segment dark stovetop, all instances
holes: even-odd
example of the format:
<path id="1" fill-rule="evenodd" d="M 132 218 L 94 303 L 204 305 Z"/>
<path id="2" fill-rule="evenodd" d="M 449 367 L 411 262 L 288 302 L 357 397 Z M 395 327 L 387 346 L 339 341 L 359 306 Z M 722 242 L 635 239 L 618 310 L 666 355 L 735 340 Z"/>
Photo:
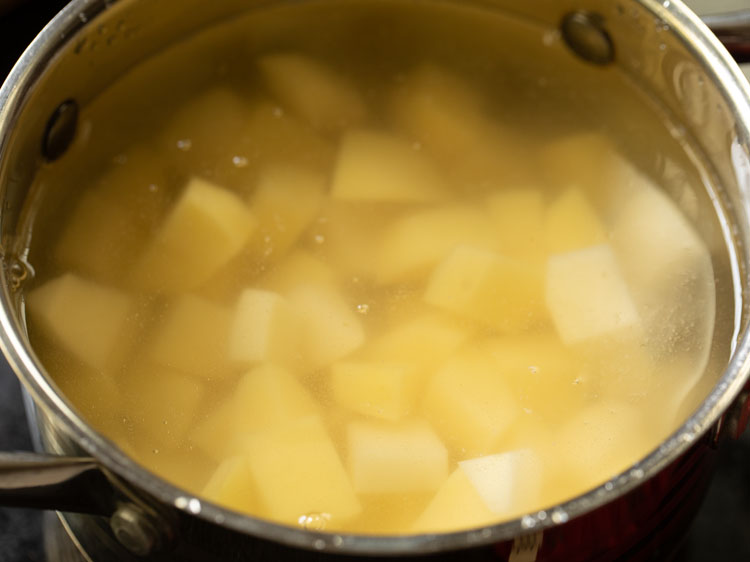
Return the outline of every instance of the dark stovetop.
<path id="1" fill-rule="evenodd" d="M 723 561 L 730 562 L 750 561 L 750 431 L 740 441 L 727 443 L 721 450 L 717 473 L 704 504 L 686 540 L 679 562 Z M 26 1 L 9 13 L 2 13 L 4 4 L 0 0 L 0 76 L 5 76 L 23 49 L 64 4 L 64 0 Z M 0 562 L 42 562 L 44 558 L 42 546 L 40 513 L 28 510 L 0 508 Z M 31 444 L 24 414 L 19 384 L 7 364 L 0 358 L 0 451 L 31 450 Z"/>

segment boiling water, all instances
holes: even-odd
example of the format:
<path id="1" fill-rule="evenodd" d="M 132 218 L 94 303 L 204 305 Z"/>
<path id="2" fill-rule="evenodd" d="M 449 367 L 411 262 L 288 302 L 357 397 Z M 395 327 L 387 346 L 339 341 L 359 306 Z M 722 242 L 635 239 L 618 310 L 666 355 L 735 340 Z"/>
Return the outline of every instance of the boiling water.
<path id="1" fill-rule="evenodd" d="M 664 116 L 614 68 L 590 67 L 573 58 L 553 31 L 459 7 L 363 2 L 325 3 L 266 9 L 198 35 L 136 68 L 83 110 L 77 141 L 65 157 L 41 171 L 36 185 L 45 203 L 38 211 L 29 259 L 37 272 L 27 296 L 30 339 L 52 378 L 91 423 L 144 466 L 193 493 L 236 510 L 306 528 L 372 533 L 401 533 L 452 530 L 496 522 L 558 503 L 610 478 L 651 451 L 688 416 L 713 384 L 728 355 L 734 305 L 726 247 L 701 165 L 672 137 Z"/>

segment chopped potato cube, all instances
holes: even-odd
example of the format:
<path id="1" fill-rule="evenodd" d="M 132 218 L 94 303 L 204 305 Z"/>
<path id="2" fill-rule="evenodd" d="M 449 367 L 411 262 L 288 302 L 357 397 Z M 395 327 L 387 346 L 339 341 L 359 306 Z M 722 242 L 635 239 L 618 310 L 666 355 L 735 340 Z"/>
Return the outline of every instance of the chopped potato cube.
<path id="1" fill-rule="evenodd" d="M 366 117 L 366 106 L 355 88 L 323 63 L 303 55 L 281 53 L 262 56 L 258 61 L 258 66 L 270 91 L 280 99 L 283 104 L 314 128 L 320 131 L 338 133 L 345 129 L 360 125 Z"/>
<path id="2" fill-rule="evenodd" d="M 467 246 L 457 248 L 438 265 L 431 275 L 424 296 L 425 302 L 466 318 L 478 321 L 506 332 L 514 332 L 525 329 L 544 318 L 543 275 L 542 266 L 505 257 L 491 251 Z"/>
<path id="3" fill-rule="evenodd" d="M 336 291 L 329 287 L 303 284 L 294 288 L 289 294 L 288 298 L 293 307 L 303 319 L 303 351 L 313 367 L 324 366 L 344 357 L 363 345 L 365 338 L 364 330 L 352 307 Z"/>
<path id="4" fill-rule="evenodd" d="M 230 373 L 227 362 L 227 341 L 231 319 L 231 312 L 224 307 L 192 295 L 185 295 L 168 302 L 163 320 L 156 333 L 152 335 L 149 345 L 148 358 L 159 365 L 167 366 L 203 379 L 223 378 Z"/>
<path id="5" fill-rule="evenodd" d="M 472 457 L 495 452 L 494 448 L 508 430 L 518 414 L 518 408 L 499 368 L 486 358 L 468 356 L 453 359 L 435 373 L 430 381 L 424 397 L 423 409 L 427 418 L 446 442 L 464 457 Z"/>
<path id="6" fill-rule="evenodd" d="M 286 295 L 298 285 L 307 283 L 333 287 L 335 286 L 335 274 L 327 264 L 308 252 L 299 249 L 271 268 L 258 282 L 259 286 Z"/>
<path id="7" fill-rule="evenodd" d="M 200 178 L 193 178 L 186 187 L 181 197 L 168 216 L 151 244 L 136 266 L 133 277 L 136 286 L 150 290 L 182 291 L 196 288 L 206 281 L 220 268 L 240 252 L 257 226 L 257 222 L 253 215 L 237 196 Z"/>
<path id="8" fill-rule="evenodd" d="M 335 448 L 319 418 L 311 416 L 286 425 L 274 427 L 258 433 L 245 442 L 244 451 L 262 508 L 258 514 L 289 525 L 296 525 L 302 516 L 313 514 L 326 514 L 333 525 L 339 525 L 360 513 L 361 507 L 348 476 Z"/>
<path id="9" fill-rule="evenodd" d="M 300 361 L 299 348 L 301 341 L 302 322 L 299 316 L 292 308 L 285 298 L 273 292 L 247 288 L 241 295 L 235 310 L 229 337 L 229 358 L 233 361 L 242 363 L 265 362 L 275 362 L 287 365 L 297 365 Z"/>
<path id="10" fill-rule="evenodd" d="M 242 456 L 236 456 L 225 459 L 215 470 L 202 491 L 202 495 L 212 501 L 234 510 L 247 513 L 255 513 L 257 509 L 256 491 L 252 481 L 249 464 L 246 458 Z"/>
<path id="11" fill-rule="evenodd" d="M 349 410 L 368 416 L 390 420 L 398 420 L 411 413 L 414 407 L 418 383 L 416 369 L 412 366 L 390 363 L 339 362 L 331 366 L 331 384 L 334 400 L 340 405 Z"/>
<path id="12" fill-rule="evenodd" d="M 608 245 L 600 245 L 563 254 L 557 254 L 549 257 L 547 267 L 546 300 L 552 319 L 563 342 L 570 345 L 606 335 L 638 325 L 640 320 L 626 283 L 621 274 L 613 252 Z"/>
<path id="13" fill-rule="evenodd" d="M 193 438 L 196 444 L 209 455 L 218 460 L 234 455 L 240 448 L 247 436 L 259 430 L 284 424 L 317 413 L 318 407 L 311 395 L 289 371 L 275 365 L 263 364 L 256 367 L 241 377 L 235 389 L 222 405 L 213 410 L 196 429 Z M 221 435 L 222 439 L 217 439 L 216 435 Z"/>
<path id="14" fill-rule="evenodd" d="M 596 212 L 581 190 L 571 188 L 566 191 L 555 200 L 546 211 L 544 232 L 547 250 L 551 253 L 561 253 L 579 249 L 590 246 L 606 243 L 607 237 L 606 231 Z"/>
<path id="15" fill-rule="evenodd" d="M 82 278 L 67 272 L 28 293 L 27 302 L 29 313 L 53 341 L 60 345 L 78 359 L 95 369 L 104 370 L 117 367 L 124 359 L 130 345 L 134 344 L 130 317 L 135 311 L 135 300 L 125 293 Z"/>
<path id="16" fill-rule="evenodd" d="M 545 249 L 543 239 L 543 198 L 540 190 L 533 188 L 520 188 L 492 192 L 487 201 L 488 211 L 493 224 L 495 241 L 494 248 L 504 255 L 511 257 L 523 259 L 540 259 Z"/>
<path id="17" fill-rule="evenodd" d="M 428 424 L 423 421 L 407 421 L 395 425 L 375 422 L 351 422 L 348 427 L 349 468 L 355 490 L 359 493 L 376 494 L 427 492 L 436 490 L 448 475 L 448 452 L 443 444 Z"/>
<path id="18" fill-rule="evenodd" d="M 406 202 L 437 201 L 445 198 L 447 191 L 444 182 L 437 169 L 427 155 L 414 148 L 410 143 L 391 134 L 364 130 L 348 132 L 342 140 L 335 168 L 331 192 L 332 197 L 344 200 Z"/>
<path id="19" fill-rule="evenodd" d="M 494 228 L 487 216 L 477 209 L 455 205 L 448 207 L 427 210 L 408 215 L 392 224 L 387 228 L 380 242 L 376 256 L 378 281 L 385 284 L 419 279 L 420 276 L 424 277 L 430 270 L 457 246 L 468 245 L 494 250 L 497 246 Z"/>
<path id="20" fill-rule="evenodd" d="M 286 254 L 302 233 L 318 215 L 323 202 L 323 195 L 326 188 L 326 180 L 323 175 L 295 167 L 278 165 L 267 168 L 261 172 L 258 185 L 251 199 L 251 208 L 259 223 L 259 233 L 261 237 L 264 257 L 275 259 Z"/>

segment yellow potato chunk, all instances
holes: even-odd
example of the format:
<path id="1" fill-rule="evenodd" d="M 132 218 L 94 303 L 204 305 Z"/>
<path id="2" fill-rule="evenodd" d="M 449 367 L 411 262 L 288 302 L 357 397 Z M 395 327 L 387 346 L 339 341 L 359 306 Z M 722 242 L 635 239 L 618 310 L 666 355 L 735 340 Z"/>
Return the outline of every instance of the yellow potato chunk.
<path id="1" fill-rule="evenodd" d="M 487 198 L 487 206 L 494 229 L 495 248 L 504 255 L 511 257 L 523 259 L 540 259 L 544 249 L 543 233 L 544 229 L 544 204 L 541 190 L 529 187 L 495 191 Z"/>
<path id="2" fill-rule="evenodd" d="M 135 311 L 135 301 L 130 295 L 85 279 L 71 273 L 66 273 L 31 291 L 26 300 L 29 313 L 50 339 L 65 349 L 78 359 L 94 369 L 105 370 L 119 365 L 132 343 L 131 316 Z"/>
<path id="3" fill-rule="evenodd" d="M 300 284 L 308 283 L 320 286 L 321 285 L 335 287 L 335 274 L 327 264 L 310 253 L 303 250 L 297 250 L 289 255 L 277 264 L 258 281 L 259 286 L 268 290 L 272 290 L 285 295 Z"/>
<path id="4" fill-rule="evenodd" d="M 232 361 L 245 364 L 257 362 L 275 362 L 288 365 L 294 365 L 300 362 L 299 349 L 302 326 L 301 319 L 283 296 L 273 292 L 255 289 L 245 289 L 241 295 L 236 307 L 229 335 L 229 357 Z"/>
<path id="5" fill-rule="evenodd" d="M 204 379 L 224 378 L 230 373 L 227 360 L 227 341 L 231 319 L 231 313 L 229 309 L 193 295 L 183 295 L 168 302 L 162 322 L 150 339 L 148 357 L 152 362 Z"/>
<path id="6" fill-rule="evenodd" d="M 429 382 L 423 401 L 424 414 L 445 441 L 464 458 L 493 453 L 495 447 L 517 417 L 519 410 L 500 369 L 490 361 L 485 358 L 469 355 L 453 359 L 435 373 Z"/>
<path id="7" fill-rule="evenodd" d="M 444 199 L 447 192 L 444 182 L 435 166 L 428 156 L 418 150 L 408 142 L 396 136 L 386 133 L 364 130 L 356 130 L 347 133 L 342 140 L 335 167 L 331 191 L 332 198 L 357 201 L 424 202 Z"/>
<path id="8" fill-rule="evenodd" d="M 359 493 L 368 494 L 381 494 L 427 492 L 437 490 L 448 475 L 448 453 L 444 445 L 428 424 L 422 420 L 402 422 L 398 424 L 389 424 L 374 422 L 351 422 L 347 428 L 348 458 L 350 473 L 355 490 Z"/>
<path id="9" fill-rule="evenodd" d="M 607 233 L 594 208 L 580 189 L 571 188 L 562 193 L 549 207 L 546 212 L 544 230 L 547 250 L 551 253 L 561 253 L 605 243 L 607 242 Z"/>
<path id="10" fill-rule="evenodd" d="M 323 513 L 332 525 L 338 525 L 357 515 L 362 509 L 339 456 L 320 419 L 315 416 L 298 420 L 286 425 L 274 427 L 258 433 L 245 442 L 244 451 L 261 507 L 259 515 L 287 524 L 296 525 L 302 516 Z"/>
<path id="11" fill-rule="evenodd" d="M 276 259 L 286 254 L 302 233 L 318 215 L 323 202 L 323 195 L 326 188 L 326 180 L 324 175 L 291 166 L 279 166 L 270 166 L 262 171 L 255 191 L 251 199 L 251 208 L 259 223 L 259 231 L 264 257 Z"/>
<path id="12" fill-rule="evenodd" d="M 193 438 L 197 445 L 213 458 L 220 460 L 236 454 L 247 436 L 260 430 L 281 425 L 315 414 L 318 410 L 316 402 L 295 376 L 285 369 L 272 364 L 261 364 L 242 376 L 234 390 L 222 405 L 213 410 L 209 415 L 196 429 Z"/>
<path id="13" fill-rule="evenodd" d="M 373 341 L 364 352 L 369 359 L 381 361 L 412 364 L 420 366 L 423 370 L 427 370 L 439 364 L 449 357 L 465 343 L 471 336 L 470 330 L 460 326 L 454 319 L 435 314 L 425 314 L 414 319 L 403 322 Z"/>
<path id="14" fill-rule="evenodd" d="M 489 249 L 497 248 L 494 228 L 486 214 L 474 208 L 463 206 L 451 206 L 418 212 L 407 216 L 390 225 L 384 233 L 377 250 L 377 281 L 384 284 L 416 280 L 425 275 L 452 250 L 461 245 L 469 245 Z"/>
<path id="15" fill-rule="evenodd" d="M 211 501 L 233 510 L 248 513 L 253 513 L 257 511 L 256 491 L 251 476 L 248 460 L 243 456 L 235 456 L 226 459 L 215 470 L 203 489 L 202 495 Z"/>
<path id="16" fill-rule="evenodd" d="M 321 367 L 344 357 L 363 345 L 365 338 L 364 329 L 352 306 L 347 303 L 338 292 L 329 287 L 309 284 L 297 285 L 289 294 L 288 298 L 296 312 L 301 316 L 303 323 L 303 351 L 312 366 Z"/>
<path id="17" fill-rule="evenodd" d="M 544 318 L 543 270 L 540 265 L 505 257 L 494 252 L 469 246 L 460 246 L 447 256 L 435 269 L 430 277 L 424 296 L 425 302 L 468 319 L 474 320 L 506 332 L 516 332 L 525 329 Z"/>
<path id="18" fill-rule="evenodd" d="M 411 413 L 414 408 L 418 382 L 416 370 L 413 366 L 390 363 L 339 362 L 331 366 L 331 386 L 335 402 L 346 409 L 368 416 L 394 421 L 400 419 Z"/>
<path id="19" fill-rule="evenodd" d="M 143 148 L 133 148 L 128 151 L 101 176 L 91 189 L 85 192 L 68 219 L 55 248 L 55 259 L 64 269 L 75 271 L 109 284 L 119 284 L 146 244 L 166 208 L 166 175 L 159 159 Z"/>
<path id="20" fill-rule="evenodd" d="M 584 249 L 550 256 L 547 263 L 546 300 L 553 322 L 562 341 L 568 345 L 575 344 L 635 327 L 640 323 L 639 316 L 631 297 L 629 289 L 621 273 L 614 254 L 608 245 L 599 245 Z"/>
<path id="21" fill-rule="evenodd" d="M 206 389 L 204 383 L 194 377 L 161 365 L 141 361 L 125 370 L 120 380 L 122 398 L 127 417 L 137 430 L 148 434 L 154 439 L 164 444 L 173 446 L 184 439 L 189 429 L 196 420 L 199 409 L 202 405 L 206 395 Z"/>
<path id="22" fill-rule="evenodd" d="M 304 55 L 284 53 L 261 56 L 257 62 L 259 68 L 268 88 L 289 109 L 316 129 L 324 132 L 335 133 L 361 124 L 366 117 L 366 107 L 357 90 L 342 77 L 322 63 Z"/>
<path id="23" fill-rule="evenodd" d="M 187 185 L 181 197 L 166 218 L 155 238 L 138 263 L 133 274 L 133 281 L 137 287 L 149 290 L 180 291 L 194 289 L 209 279 L 213 274 L 241 251 L 256 228 L 257 222 L 253 215 L 240 198 L 224 189 L 199 178 L 193 178 Z"/>

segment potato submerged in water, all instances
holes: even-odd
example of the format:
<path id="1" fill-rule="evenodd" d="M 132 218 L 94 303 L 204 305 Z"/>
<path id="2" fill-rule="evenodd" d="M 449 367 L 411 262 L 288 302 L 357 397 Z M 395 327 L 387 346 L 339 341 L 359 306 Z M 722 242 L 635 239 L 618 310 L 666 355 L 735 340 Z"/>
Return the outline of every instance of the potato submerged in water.
<path id="1" fill-rule="evenodd" d="M 540 30 L 475 19 L 460 8 L 435 7 L 429 18 L 405 5 L 360 2 L 334 17 L 301 5 L 319 32 L 270 8 L 262 15 L 229 25 L 225 46 L 214 46 L 222 71 L 200 78 L 192 90 L 149 100 L 163 108 L 161 121 L 138 123 L 93 171 L 67 213 L 35 240 L 30 257 L 39 272 L 26 297 L 30 335 L 51 376 L 94 424 L 145 466 L 201 497 L 234 510 L 307 529 L 374 534 L 447 532 L 484 525 L 539 510 L 604 482 L 654 448 L 681 421 L 691 390 L 706 368 L 717 310 L 712 257 L 701 235 L 625 136 L 608 139 L 624 91 L 622 77 L 575 65 L 559 45 L 544 47 Z M 644 102 L 640 112 L 660 149 L 681 153 Z M 492 46 L 510 45 L 524 56 L 523 71 L 495 52 Z M 95 124 L 91 145 L 108 120 L 95 101 L 86 111 Z M 609 93 L 577 100 L 578 84 L 592 81 Z M 281 44 L 268 39 L 282 23 L 299 33 Z M 377 27 L 358 24 L 388 20 L 389 45 L 377 40 Z M 189 77 L 189 46 L 170 55 Z M 441 21 L 456 33 L 448 49 Z M 86 170 L 86 154 L 70 154 Z"/>

